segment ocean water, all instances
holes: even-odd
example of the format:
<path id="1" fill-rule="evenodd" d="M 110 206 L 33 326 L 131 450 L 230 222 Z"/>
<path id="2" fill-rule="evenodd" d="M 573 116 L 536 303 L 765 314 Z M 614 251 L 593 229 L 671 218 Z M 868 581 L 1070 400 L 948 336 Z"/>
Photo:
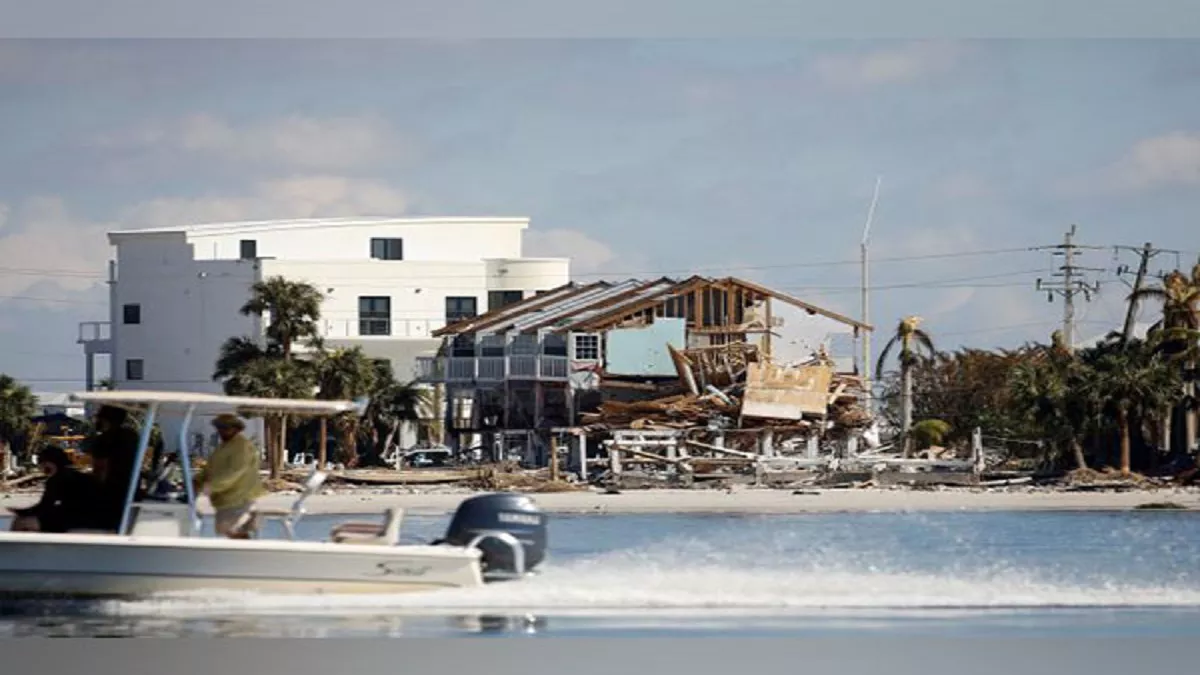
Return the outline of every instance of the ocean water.
<path id="1" fill-rule="evenodd" d="M 1200 636 L 1200 514 L 1188 512 L 979 512 L 780 515 L 553 515 L 550 528 L 551 557 L 537 578 L 478 589 L 381 596 L 267 596 L 255 593 L 210 593 L 88 603 L 61 601 L 0 603 L 0 636 L 512 636 L 830 636 L 869 633 L 950 636 Z M 426 541 L 441 534 L 449 518 L 412 515 L 405 519 L 405 540 Z M 321 538 L 342 516 L 308 516 L 299 527 L 304 538 Z"/>

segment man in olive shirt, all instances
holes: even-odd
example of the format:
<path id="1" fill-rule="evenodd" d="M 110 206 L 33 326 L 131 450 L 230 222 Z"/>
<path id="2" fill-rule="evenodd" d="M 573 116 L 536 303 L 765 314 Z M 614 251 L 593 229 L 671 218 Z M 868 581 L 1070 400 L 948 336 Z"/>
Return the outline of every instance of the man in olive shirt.
<path id="1" fill-rule="evenodd" d="M 242 419 L 233 414 L 223 414 L 215 417 L 212 423 L 222 441 L 209 457 L 206 466 L 196 477 L 196 484 L 201 488 L 207 487 L 210 501 L 215 511 L 215 528 L 218 534 L 237 539 L 249 538 L 256 524 L 250 521 L 245 527 L 234 529 L 238 522 L 251 508 L 256 500 L 266 492 L 259 474 L 259 452 L 252 442 L 243 435 L 245 425 Z"/>

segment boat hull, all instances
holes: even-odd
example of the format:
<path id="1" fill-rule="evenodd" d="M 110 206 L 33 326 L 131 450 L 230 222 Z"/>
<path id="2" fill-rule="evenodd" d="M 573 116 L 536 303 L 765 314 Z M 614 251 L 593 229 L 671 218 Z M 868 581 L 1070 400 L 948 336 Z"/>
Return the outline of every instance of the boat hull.
<path id="1" fill-rule="evenodd" d="M 276 594 L 396 593 L 482 585 L 478 550 L 444 546 L 382 546 L 263 540 L 244 540 L 121 536 L 113 535 L 55 535 L 20 533 L 0 533 L 0 595 L 28 597 L 134 597 L 166 593 L 209 590 L 254 591 Z"/>

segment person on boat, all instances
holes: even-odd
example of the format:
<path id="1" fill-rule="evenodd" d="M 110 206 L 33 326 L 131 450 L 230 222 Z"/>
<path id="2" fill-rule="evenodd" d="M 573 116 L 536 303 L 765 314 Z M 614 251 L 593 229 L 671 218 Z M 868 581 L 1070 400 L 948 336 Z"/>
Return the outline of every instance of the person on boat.
<path id="1" fill-rule="evenodd" d="M 92 458 L 93 474 L 100 484 L 105 529 L 118 530 L 128 492 L 133 476 L 140 438 L 137 432 L 125 424 L 128 417 L 127 411 L 120 407 L 104 405 L 95 414 L 95 426 L 98 433 L 91 439 L 88 450 Z"/>
<path id="2" fill-rule="evenodd" d="M 266 493 L 259 471 L 260 458 L 258 450 L 244 434 L 245 424 L 241 418 L 232 414 L 221 414 L 214 418 L 212 423 L 222 443 L 211 454 L 204 469 L 197 473 L 195 481 L 200 490 L 206 489 L 215 512 L 215 528 L 218 534 L 231 538 L 242 539 L 249 538 L 255 527 L 251 521 L 238 528 L 239 520 L 251 510 L 255 501 Z"/>
<path id="3" fill-rule="evenodd" d="M 100 497 L 99 486 L 93 477 L 75 468 L 65 450 L 58 446 L 50 446 L 43 449 L 38 456 L 40 470 L 47 477 L 41 499 L 38 503 L 30 507 L 9 509 L 15 516 L 10 527 L 14 531 L 64 533 L 74 529 L 97 529 L 97 505 Z"/>

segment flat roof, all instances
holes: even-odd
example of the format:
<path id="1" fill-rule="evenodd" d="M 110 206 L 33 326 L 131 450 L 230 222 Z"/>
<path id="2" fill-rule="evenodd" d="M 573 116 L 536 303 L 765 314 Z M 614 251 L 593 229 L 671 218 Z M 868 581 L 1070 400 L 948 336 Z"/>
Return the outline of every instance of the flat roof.
<path id="1" fill-rule="evenodd" d="M 143 228 L 114 230 L 109 232 L 109 236 L 124 236 L 148 234 L 181 233 L 198 236 L 216 236 L 232 233 L 372 225 L 393 225 L 397 226 L 443 224 L 490 224 L 528 227 L 529 217 L 335 217 L 329 218 L 288 219 L 202 223 Z"/>

